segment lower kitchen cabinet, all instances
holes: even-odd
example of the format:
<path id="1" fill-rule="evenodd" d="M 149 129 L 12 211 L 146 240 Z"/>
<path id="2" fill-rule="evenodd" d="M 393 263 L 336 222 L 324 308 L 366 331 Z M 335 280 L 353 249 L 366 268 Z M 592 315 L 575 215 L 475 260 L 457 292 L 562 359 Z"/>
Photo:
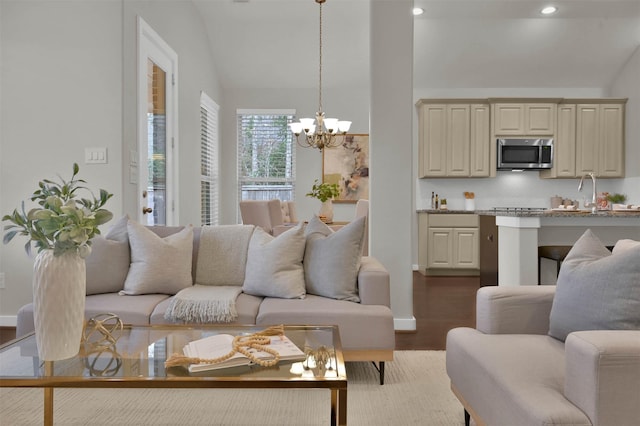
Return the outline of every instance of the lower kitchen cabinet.
<path id="1" fill-rule="evenodd" d="M 443 274 L 452 275 L 459 273 L 466 274 L 479 272 L 479 218 L 476 214 L 429 214 L 421 213 L 419 217 L 419 248 L 418 252 L 420 272 L 435 275 Z"/>

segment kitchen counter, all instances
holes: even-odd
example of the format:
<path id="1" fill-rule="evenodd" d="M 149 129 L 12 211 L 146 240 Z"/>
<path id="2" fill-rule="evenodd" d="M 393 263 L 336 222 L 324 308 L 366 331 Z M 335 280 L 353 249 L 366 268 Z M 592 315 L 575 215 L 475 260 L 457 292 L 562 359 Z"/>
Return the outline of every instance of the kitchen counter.
<path id="1" fill-rule="evenodd" d="M 619 239 L 629 239 L 640 240 L 640 211 L 622 211 L 602 210 L 592 215 L 591 210 L 568 211 L 507 211 L 481 210 L 470 211 L 462 210 L 442 210 L 424 209 L 417 212 L 436 215 L 441 214 L 475 214 L 481 216 L 494 216 L 497 228 L 498 272 L 498 285 L 512 286 L 527 285 L 538 285 L 538 247 L 545 245 L 563 245 L 572 246 L 588 228 L 606 245 L 614 245 Z M 549 284 L 555 281 L 555 265 L 552 272 L 548 264 L 554 262 L 543 262 L 541 273 L 543 283 Z"/>
<path id="2" fill-rule="evenodd" d="M 613 218 L 628 217 L 632 217 L 640 218 L 640 211 L 636 210 L 631 210 L 625 211 L 619 210 L 615 211 L 611 210 L 599 210 L 596 214 L 592 214 L 590 210 L 566 211 L 547 210 L 543 211 L 494 211 L 493 209 L 487 210 L 477 210 L 473 211 L 463 210 L 447 210 L 425 209 L 419 209 L 416 213 L 441 214 L 474 214 L 491 216 L 512 217 L 536 217 L 540 218 L 563 217 L 571 217 L 575 218 L 584 217 L 593 217 L 602 218 L 609 217 Z"/>

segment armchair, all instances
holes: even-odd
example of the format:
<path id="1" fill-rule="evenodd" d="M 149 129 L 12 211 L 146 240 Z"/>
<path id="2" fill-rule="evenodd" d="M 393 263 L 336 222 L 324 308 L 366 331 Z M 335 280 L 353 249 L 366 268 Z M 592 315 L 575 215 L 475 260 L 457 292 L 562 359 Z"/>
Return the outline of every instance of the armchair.
<path id="1" fill-rule="evenodd" d="M 240 201 L 239 205 L 243 224 L 249 224 L 259 226 L 264 229 L 267 233 L 272 234 L 275 227 L 283 224 L 283 218 L 280 200 L 276 199 L 270 200 L 250 200 Z"/>
<path id="2" fill-rule="evenodd" d="M 527 286 L 523 287 L 482 287 L 477 294 L 477 328 L 456 328 L 447 333 L 446 368 L 451 381 L 451 389 L 464 406 L 465 422 L 468 426 L 471 416 L 477 425 L 637 425 L 640 402 L 640 330 L 614 330 L 576 331 L 569 334 L 565 342 L 547 335 L 554 296 L 556 292 L 556 286 Z"/>

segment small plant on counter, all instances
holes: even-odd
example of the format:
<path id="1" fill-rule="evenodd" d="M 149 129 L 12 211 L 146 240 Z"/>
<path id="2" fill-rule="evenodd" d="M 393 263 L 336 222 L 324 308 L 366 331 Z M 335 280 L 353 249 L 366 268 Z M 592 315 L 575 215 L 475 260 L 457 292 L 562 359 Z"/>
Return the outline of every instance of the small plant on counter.
<path id="1" fill-rule="evenodd" d="M 615 193 L 613 194 L 608 194 L 606 198 L 610 203 L 615 204 L 621 204 L 625 202 L 627 198 L 625 194 Z"/>

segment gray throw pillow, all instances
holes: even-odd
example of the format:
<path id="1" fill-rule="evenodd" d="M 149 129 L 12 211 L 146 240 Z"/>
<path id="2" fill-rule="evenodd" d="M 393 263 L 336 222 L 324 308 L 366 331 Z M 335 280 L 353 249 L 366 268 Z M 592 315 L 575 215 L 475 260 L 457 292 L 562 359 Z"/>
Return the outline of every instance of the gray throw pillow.
<path id="1" fill-rule="evenodd" d="M 591 231 L 587 230 L 574 245 L 563 262 L 557 282 L 557 287 L 551 311 L 549 335 L 563 341 L 570 332 L 585 330 L 615 330 L 640 329 L 640 245 L 612 254 Z"/>
<path id="2" fill-rule="evenodd" d="M 211 286 L 242 286 L 244 282 L 248 245 L 254 230 L 254 225 L 218 225 L 216 226 L 202 226 L 200 235 L 195 280 L 196 284 Z"/>
<path id="3" fill-rule="evenodd" d="M 193 285 L 191 272 L 192 266 L 193 236 L 193 226 L 188 226 L 174 234 L 162 238 L 144 226 L 133 221 L 129 221 L 127 225 L 131 252 L 131 263 L 124 286 L 124 290 L 119 293 L 128 295 L 151 294 L 168 294 L 173 295 L 182 289 Z"/>
<path id="4" fill-rule="evenodd" d="M 360 217 L 334 232 L 315 215 L 306 227 L 305 234 L 307 239 L 304 260 L 304 268 L 307 293 L 345 301 L 360 302 L 357 284 L 357 277 L 361 262 L 361 257 L 366 217 Z"/>
<path id="5" fill-rule="evenodd" d="M 242 289 L 245 293 L 257 296 L 283 298 L 305 298 L 305 288 L 304 273 L 302 264 L 305 248 L 305 241 L 303 224 L 301 223 L 274 238 L 260 227 L 256 227 L 249 243 L 244 282 Z"/>
<path id="6" fill-rule="evenodd" d="M 129 269 L 130 261 L 130 253 L 128 239 L 127 228 L 128 216 L 125 215 L 116 222 L 109 230 L 104 237 L 99 235 L 92 239 L 91 249 L 91 254 L 85 259 L 86 267 L 86 295 L 109 293 L 114 293 L 122 290 Z"/>

